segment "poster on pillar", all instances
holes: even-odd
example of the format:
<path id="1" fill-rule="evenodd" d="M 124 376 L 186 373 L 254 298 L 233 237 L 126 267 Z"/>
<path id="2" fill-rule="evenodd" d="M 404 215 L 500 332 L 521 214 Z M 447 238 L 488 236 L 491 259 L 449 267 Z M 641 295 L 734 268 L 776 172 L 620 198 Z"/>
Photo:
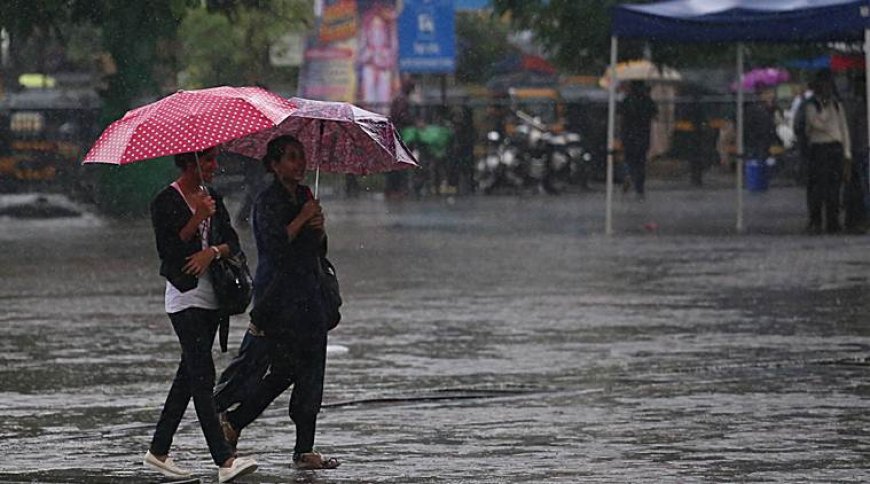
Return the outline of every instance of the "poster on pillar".
<path id="1" fill-rule="evenodd" d="M 356 0 L 327 0 L 318 3 L 315 12 L 315 27 L 306 40 L 304 59 L 300 72 L 298 96 L 310 99 L 329 101 L 355 102 L 356 71 L 354 67 L 358 18 Z"/>
<path id="2" fill-rule="evenodd" d="M 306 98 L 321 100 L 351 102 L 376 112 L 385 112 L 398 87 L 398 48 L 396 0 L 324 0 L 317 3 L 315 9 L 316 27 L 307 42 L 304 64 L 300 72 L 299 95 Z"/>
<path id="3" fill-rule="evenodd" d="M 403 0 L 401 3 L 398 22 L 399 30 L 399 70 L 404 73 L 449 74 L 455 72 L 455 35 L 454 0 Z"/>
<path id="4" fill-rule="evenodd" d="M 387 114 L 390 102 L 398 87 L 398 46 L 396 0 L 358 0 L 359 28 L 357 39 L 356 70 L 358 83 L 357 88 L 357 102 L 364 107 L 373 111 Z"/>

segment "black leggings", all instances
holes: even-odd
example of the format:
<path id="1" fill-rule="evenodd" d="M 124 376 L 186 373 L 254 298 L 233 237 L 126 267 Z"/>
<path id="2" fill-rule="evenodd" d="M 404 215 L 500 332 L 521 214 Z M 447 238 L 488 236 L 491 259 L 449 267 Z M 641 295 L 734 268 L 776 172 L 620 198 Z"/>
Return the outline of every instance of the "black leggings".
<path id="1" fill-rule="evenodd" d="M 314 443 L 317 415 L 320 411 L 323 394 L 326 358 L 327 333 L 320 319 L 321 310 L 318 304 L 314 301 L 299 308 L 297 316 L 293 322 L 295 329 L 292 334 L 277 336 L 265 336 L 268 347 L 269 373 L 259 381 L 250 394 L 245 396 L 239 406 L 227 414 L 227 420 L 236 430 L 241 430 L 251 423 L 268 407 L 270 403 L 293 384 L 289 408 L 289 415 L 296 427 L 296 444 L 293 452 L 298 454 L 312 451 Z M 253 357 L 255 352 L 247 352 Z"/>
<path id="2" fill-rule="evenodd" d="M 835 232 L 839 230 L 840 188 L 844 163 L 843 146 L 839 143 L 810 144 L 810 155 L 808 165 L 807 198 L 809 217 L 811 226 L 822 229 L 822 214 L 825 213 L 826 231 Z"/>
<path id="3" fill-rule="evenodd" d="M 649 148 L 649 144 L 625 144 L 624 151 L 625 161 L 630 178 L 635 190 L 638 195 L 643 195 L 645 191 L 646 168 L 645 170 L 647 152 Z"/>
<path id="4" fill-rule="evenodd" d="M 168 315 L 180 342 L 182 353 L 178 369 L 168 394 L 151 443 L 150 450 L 155 455 L 168 455 L 175 433 L 191 398 L 193 398 L 196 412 L 213 460 L 219 466 L 234 454 L 225 439 L 220 425 L 212 396 L 215 378 L 215 370 L 212 354 L 212 347 L 219 322 L 218 311 L 192 308 Z"/>

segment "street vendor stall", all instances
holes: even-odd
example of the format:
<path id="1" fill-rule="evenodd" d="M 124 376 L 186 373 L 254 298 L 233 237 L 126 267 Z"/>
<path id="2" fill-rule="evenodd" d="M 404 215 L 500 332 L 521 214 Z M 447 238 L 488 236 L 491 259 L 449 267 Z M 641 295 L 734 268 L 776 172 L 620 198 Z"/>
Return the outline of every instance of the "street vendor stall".
<path id="1" fill-rule="evenodd" d="M 612 10 L 612 27 L 610 68 L 611 76 L 615 76 L 618 57 L 618 38 L 627 38 L 680 43 L 737 43 L 737 79 L 743 78 L 743 42 L 797 43 L 865 40 L 865 56 L 870 57 L 870 0 L 669 0 L 646 5 L 619 5 Z M 613 163 L 615 114 L 616 108 L 616 82 L 613 78 L 609 84 L 607 204 L 605 233 L 612 234 Z M 743 86 L 738 82 L 737 97 L 737 156 L 738 164 L 736 172 L 737 208 L 736 230 L 743 231 Z"/>

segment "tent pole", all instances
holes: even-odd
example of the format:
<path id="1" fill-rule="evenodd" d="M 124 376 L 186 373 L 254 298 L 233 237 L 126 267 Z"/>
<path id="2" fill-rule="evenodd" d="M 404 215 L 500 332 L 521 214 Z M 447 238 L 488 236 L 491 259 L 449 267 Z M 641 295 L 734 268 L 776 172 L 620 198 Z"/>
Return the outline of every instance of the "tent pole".
<path id="1" fill-rule="evenodd" d="M 867 124 L 868 136 L 868 140 L 870 140 L 870 29 L 865 29 L 864 33 L 865 35 L 864 47 L 865 59 L 865 99 L 867 110 L 866 115 L 868 120 Z M 870 155 L 865 145 L 862 149 L 863 160 L 852 160 L 855 162 L 868 162 L 868 183 L 870 183 Z M 864 187 L 869 189 L 870 187 Z"/>
<path id="2" fill-rule="evenodd" d="M 742 81 L 744 70 L 744 47 L 741 41 L 737 46 L 737 89 L 736 122 L 736 145 L 737 153 L 736 176 L 737 206 L 737 212 L 736 229 L 738 233 L 742 233 L 744 229 L 743 210 L 743 180 L 744 158 L 744 95 Z"/>
<path id="3" fill-rule="evenodd" d="M 614 146 L 616 99 L 616 90 L 617 76 L 616 71 L 618 44 L 618 38 L 615 36 L 611 36 L 610 71 L 608 86 L 609 97 L 608 102 L 607 157 L 606 186 L 606 209 L 605 232 L 609 237 L 613 233 L 612 220 L 612 210 L 614 167 Z"/>

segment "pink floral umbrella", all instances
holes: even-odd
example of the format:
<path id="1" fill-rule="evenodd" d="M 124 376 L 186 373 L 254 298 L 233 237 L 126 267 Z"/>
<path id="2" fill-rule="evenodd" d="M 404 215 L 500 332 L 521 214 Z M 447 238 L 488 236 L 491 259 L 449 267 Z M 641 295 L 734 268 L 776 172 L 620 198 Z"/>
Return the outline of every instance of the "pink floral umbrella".
<path id="1" fill-rule="evenodd" d="M 761 88 L 773 87 L 781 83 L 788 82 L 790 78 L 789 72 L 784 69 L 772 67 L 760 68 L 753 69 L 745 73 L 741 79 L 742 90 L 751 92 Z M 737 83 L 733 82 L 731 87 L 735 92 L 737 89 Z"/>
<path id="2" fill-rule="evenodd" d="M 263 130 L 227 143 L 225 149 L 254 158 L 261 158 L 265 155 L 268 142 L 281 135 L 292 135 L 303 143 L 306 152 L 307 168 L 317 172 L 315 183 L 315 196 L 320 171 L 362 175 L 416 167 L 416 160 L 402 141 L 388 117 L 362 109 L 350 103 L 318 101 L 292 97 L 289 102 L 298 108 L 275 128 Z"/>
<path id="3" fill-rule="evenodd" d="M 103 163 L 121 165 L 143 160 L 181 153 L 200 151 L 251 133 L 276 126 L 289 116 L 297 108 L 293 103 L 282 97 L 258 87 L 221 87 L 187 91 L 182 90 L 152 103 L 127 112 L 124 116 L 107 127 L 84 158 L 83 163 Z"/>

